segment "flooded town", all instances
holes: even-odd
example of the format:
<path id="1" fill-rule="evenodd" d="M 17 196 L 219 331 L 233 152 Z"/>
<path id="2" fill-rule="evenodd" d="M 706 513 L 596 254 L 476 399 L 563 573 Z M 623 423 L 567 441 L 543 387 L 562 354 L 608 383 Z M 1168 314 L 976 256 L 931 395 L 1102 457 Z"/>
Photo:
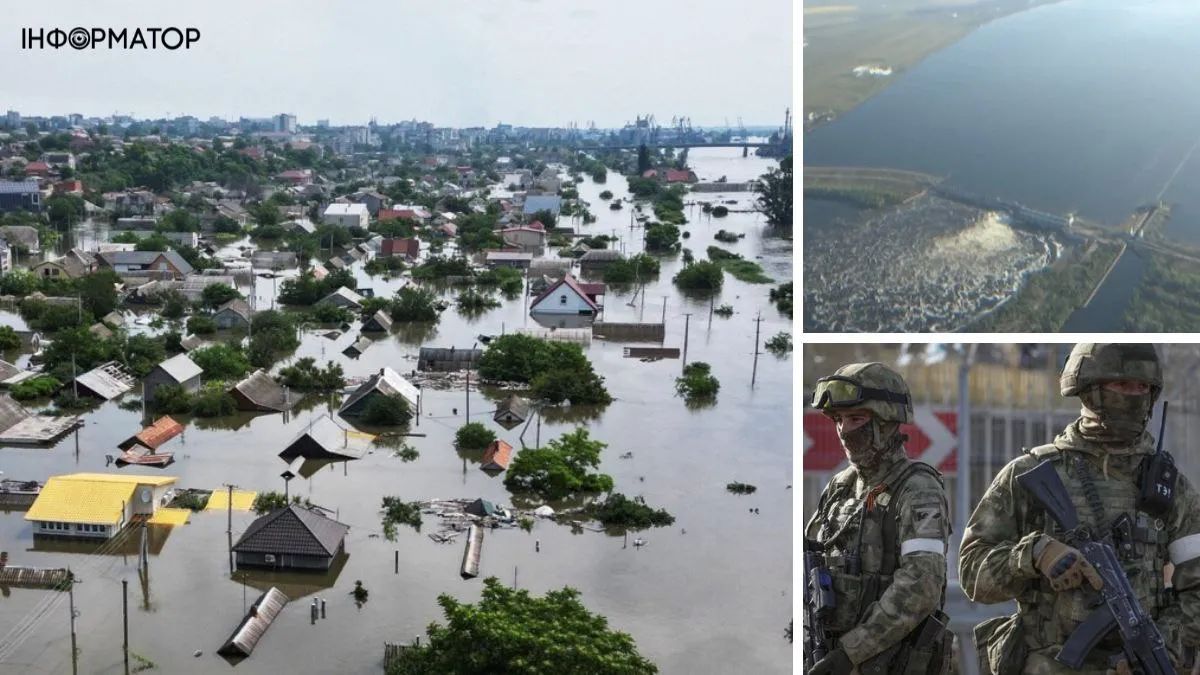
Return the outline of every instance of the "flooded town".
<path id="1" fill-rule="evenodd" d="M 7 672 L 441 672 L 438 650 L 475 650 L 458 635 L 432 635 L 429 626 L 449 624 L 453 603 L 548 601 L 566 587 L 577 592 L 578 611 L 605 617 L 626 672 L 790 672 L 792 605 L 792 262 L 790 125 L 751 134 L 662 125 L 645 116 L 616 129 L 448 128 L 422 122 L 357 126 L 298 125 L 296 115 L 218 120 L 25 115 L 10 110 L 0 133 L 0 259 L 0 377 L 0 670 Z M 789 213 L 786 220 L 768 206 L 785 183 Z"/>

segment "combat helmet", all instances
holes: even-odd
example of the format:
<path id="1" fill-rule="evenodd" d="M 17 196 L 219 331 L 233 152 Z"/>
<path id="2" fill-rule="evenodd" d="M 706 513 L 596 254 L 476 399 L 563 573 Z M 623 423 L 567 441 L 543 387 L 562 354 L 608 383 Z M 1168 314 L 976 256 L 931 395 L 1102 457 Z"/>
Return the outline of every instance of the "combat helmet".
<path id="1" fill-rule="evenodd" d="M 900 374 L 879 362 L 846 364 L 837 370 L 834 375 L 821 378 L 815 387 L 812 403 L 813 407 L 826 412 L 839 408 L 864 408 L 872 411 L 879 420 L 887 422 L 912 423 L 913 411 L 909 388 Z"/>
<path id="2" fill-rule="evenodd" d="M 1060 378 L 1060 391 L 1063 396 L 1076 396 L 1095 385 L 1118 380 L 1131 380 L 1145 382 L 1151 386 L 1155 396 L 1161 391 L 1163 384 L 1161 364 L 1154 346 L 1150 344 L 1110 343 L 1080 343 L 1075 345 L 1067 359 Z"/>

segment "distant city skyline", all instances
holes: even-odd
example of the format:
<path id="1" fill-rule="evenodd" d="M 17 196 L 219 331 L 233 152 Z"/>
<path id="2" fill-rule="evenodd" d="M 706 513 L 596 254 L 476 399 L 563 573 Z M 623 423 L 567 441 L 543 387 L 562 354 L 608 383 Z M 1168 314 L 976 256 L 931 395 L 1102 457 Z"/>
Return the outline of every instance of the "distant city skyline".
<path id="1" fill-rule="evenodd" d="M 88 118 L 127 114 L 140 119 L 180 117 L 263 118 L 292 113 L 302 127 L 327 118 L 332 126 L 365 125 L 374 116 L 382 125 L 414 119 L 451 127 L 493 127 L 498 123 L 532 127 L 619 127 L 649 112 L 662 127 L 681 115 L 699 127 L 737 126 L 778 126 L 793 98 L 792 3 L 786 0 L 758 0 L 736 8 L 716 0 L 695 0 L 686 4 L 613 0 L 602 6 L 570 7 L 544 0 L 500 0 L 483 5 L 465 3 L 361 2 L 343 5 L 312 0 L 170 4 L 136 0 L 115 6 L 69 1 L 48 6 L 18 4 L 8 8 L 8 34 L 0 38 L 0 57 L 12 71 L 27 74 L 7 81 L 0 105 L 30 117 L 79 113 Z M 21 49 L 21 27 L 70 29 L 77 26 L 120 29 L 156 26 L 196 27 L 202 38 L 190 51 Z"/>

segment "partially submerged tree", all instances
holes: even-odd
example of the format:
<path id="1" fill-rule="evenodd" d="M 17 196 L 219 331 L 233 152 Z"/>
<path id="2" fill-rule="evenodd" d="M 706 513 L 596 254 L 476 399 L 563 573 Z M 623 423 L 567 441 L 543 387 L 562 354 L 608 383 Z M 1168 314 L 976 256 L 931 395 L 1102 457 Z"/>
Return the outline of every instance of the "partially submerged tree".
<path id="1" fill-rule="evenodd" d="M 711 366 L 704 362 L 697 361 L 684 366 L 683 375 L 676 379 L 676 388 L 677 394 L 683 396 L 688 403 L 703 403 L 715 401 L 720 384 L 716 377 L 711 374 Z"/>
<path id="2" fill-rule="evenodd" d="M 758 195 L 758 208 L 766 217 L 770 224 L 779 226 L 792 227 L 793 223 L 793 181 L 792 158 L 789 156 L 782 159 L 778 169 L 772 169 L 767 173 L 761 176 L 757 189 Z"/>
<path id="3" fill-rule="evenodd" d="M 609 492 L 613 486 L 612 476 L 589 471 L 599 467 L 601 451 L 608 445 L 600 441 L 591 439 L 587 430 L 582 427 L 549 442 L 544 448 L 526 449 L 516 455 L 507 472 L 504 483 L 511 492 L 533 493 L 545 500 L 558 500 L 581 494 Z"/>
<path id="4" fill-rule="evenodd" d="M 657 667 L 639 653 L 631 635 L 609 629 L 606 618 L 589 612 L 580 601 L 580 593 L 568 586 L 536 598 L 526 590 L 511 589 L 492 577 L 484 580 L 482 598 L 477 604 L 463 603 L 447 594 L 440 595 L 438 601 L 445 615 L 446 625 L 435 623 L 428 625 L 428 643 L 404 649 L 386 675 L 422 675 L 430 673 L 444 673 L 450 675 L 481 675 L 487 673 L 506 673 L 512 675 L 589 675 L 600 674 L 648 675 L 659 672 Z"/>
<path id="5" fill-rule="evenodd" d="M 476 422 L 471 422 L 460 427 L 456 433 L 455 440 L 456 446 L 460 449 L 483 449 L 497 439 L 495 433 L 488 429 L 483 424 Z"/>
<path id="6" fill-rule="evenodd" d="M 381 395 L 374 396 L 368 401 L 363 414 L 363 421 L 368 424 L 383 426 L 399 426 L 407 424 L 411 420 L 412 416 L 408 403 L 401 397 L 397 395 Z"/>

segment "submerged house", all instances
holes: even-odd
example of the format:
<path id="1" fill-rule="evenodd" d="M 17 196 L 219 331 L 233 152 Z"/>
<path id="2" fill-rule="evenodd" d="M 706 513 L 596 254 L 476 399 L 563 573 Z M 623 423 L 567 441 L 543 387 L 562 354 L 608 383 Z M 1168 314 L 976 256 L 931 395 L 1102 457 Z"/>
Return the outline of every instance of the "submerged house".
<path id="1" fill-rule="evenodd" d="M 156 389 L 163 385 L 178 385 L 188 392 L 195 392 L 199 390 L 201 383 L 202 369 L 190 359 L 186 353 L 182 353 L 164 361 L 156 366 L 143 380 L 143 398 L 148 407 L 154 402 Z"/>
<path id="2" fill-rule="evenodd" d="M 153 516 L 169 486 L 177 481 L 177 477 L 89 473 L 78 473 L 50 477 L 25 516 L 25 520 L 32 522 L 35 535 L 110 539 L 136 515 Z"/>
<path id="3" fill-rule="evenodd" d="M 327 415 L 322 415 L 290 443 L 284 450 L 279 453 L 280 457 L 290 462 L 297 457 L 308 459 L 339 460 L 358 459 L 366 454 L 373 436 L 342 427 Z"/>
<path id="4" fill-rule="evenodd" d="M 221 305 L 214 314 L 213 319 L 218 329 L 248 329 L 251 321 L 252 310 L 245 300 L 238 298 L 234 298 Z"/>
<path id="5" fill-rule="evenodd" d="M 507 429 L 511 429 L 525 421 L 528 417 L 530 408 L 529 402 L 515 393 L 510 395 L 498 405 L 493 420 Z"/>
<path id="6" fill-rule="evenodd" d="M 340 307 L 356 309 L 360 308 L 365 298 L 356 292 L 344 286 L 342 286 L 319 301 L 321 303 L 329 303 Z"/>
<path id="7" fill-rule="evenodd" d="M 2 395 L 0 399 L 0 444 L 9 445 L 42 445 L 54 442 L 83 423 L 80 417 L 60 417 L 33 414 L 8 395 Z"/>
<path id="8" fill-rule="evenodd" d="M 405 400 L 411 413 L 415 414 L 419 408 L 420 390 L 389 367 L 383 367 L 379 372 L 372 376 L 348 397 L 339 410 L 339 414 L 344 417 L 357 417 L 364 414 L 371 400 L 379 396 L 398 396 Z"/>
<path id="9" fill-rule="evenodd" d="M 361 335 L 353 344 L 344 349 L 342 353 L 352 358 L 356 358 L 362 355 L 373 343 L 370 338 Z"/>
<path id="10" fill-rule="evenodd" d="M 163 416 L 141 431 L 117 445 L 121 450 L 128 450 L 137 446 L 153 452 L 170 440 L 182 434 L 185 427 L 169 416 Z"/>
<path id="11" fill-rule="evenodd" d="M 76 377 L 73 384 L 77 386 L 80 397 L 85 395 L 106 400 L 110 400 L 131 390 L 137 381 L 136 377 L 124 369 L 122 365 L 115 361 L 110 361 Z"/>
<path id="12" fill-rule="evenodd" d="M 361 330 L 365 332 L 386 332 L 390 330 L 393 324 L 393 319 L 384 310 L 380 309 L 363 323 Z"/>
<path id="13" fill-rule="evenodd" d="M 490 444 L 484 452 L 482 460 L 481 469 L 486 472 L 500 472 L 506 470 L 510 462 L 513 448 L 510 444 L 502 440 L 497 439 Z"/>
<path id="14" fill-rule="evenodd" d="M 585 288 L 573 276 L 568 274 L 550 286 L 530 304 L 530 314 L 559 314 L 595 316 L 601 308 L 594 298 L 603 292 L 603 285 L 588 285 L 592 288 Z"/>
<path id="15" fill-rule="evenodd" d="M 218 650 L 219 655 L 227 657 L 248 657 L 284 606 L 289 602 L 288 597 L 277 588 L 271 587 L 252 603 L 249 611 L 232 634 Z"/>
<path id="16" fill-rule="evenodd" d="M 289 389 L 281 385 L 272 378 L 264 370 L 259 369 L 234 385 L 228 393 L 236 400 L 238 410 L 261 412 L 283 412 L 291 409 L 299 398 L 292 395 Z"/>
<path id="17" fill-rule="evenodd" d="M 449 348 L 421 347 L 419 351 L 418 362 L 418 370 L 424 372 L 451 372 L 476 368 L 483 353 L 483 349 L 457 349 L 453 347 Z"/>
<path id="18" fill-rule="evenodd" d="M 291 504 L 260 517 L 251 524 L 233 547 L 238 567 L 268 567 L 274 569 L 313 570 L 325 571 L 330 568 L 334 559 L 344 551 L 344 538 L 350 527 L 297 504 Z"/>

